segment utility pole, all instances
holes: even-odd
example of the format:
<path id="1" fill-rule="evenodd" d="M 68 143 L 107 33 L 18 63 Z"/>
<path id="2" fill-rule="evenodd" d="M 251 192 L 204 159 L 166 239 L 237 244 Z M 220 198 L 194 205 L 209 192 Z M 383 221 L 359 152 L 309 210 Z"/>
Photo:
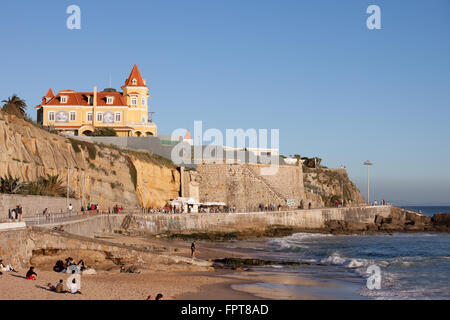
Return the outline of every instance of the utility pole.
<path id="1" fill-rule="evenodd" d="M 340 177 L 341 183 L 342 199 L 342 205 L 344 208 L 344 189 L 343 180 L 343 176 L 341 175 Z M 343 164 L 342 166 L 341 164 L 341 168 L 344 168 Z"/>
<path id="2" fill-rule="evenodd" d="M 69 192 L 70 188 L 69 186 L 70 182 L 69 177 L 70 173 L 70 169 L 68 167 L 67 172 L 67 184 L 66 201 L 66 208 L 68 208 L 69 202 Z"/>
<path id="3" fill-rule="evenodd" d="M 82 177 L 82 186 L 81 184 L 82 190 L 82 201 L 81 205 L 84 209 L 84 196 L 85 180 L 85 173 L 83 170 Z"/>
<path id="4" fill-rule="evenodd" d="M 367 172 L 368 176 L 367 181 L 367 197 L 369 205 L 370 205 L 370 166 L 374 164 L 368 160 L 364 162 L 364 166 L 365 164 L 367 167 Z"/>

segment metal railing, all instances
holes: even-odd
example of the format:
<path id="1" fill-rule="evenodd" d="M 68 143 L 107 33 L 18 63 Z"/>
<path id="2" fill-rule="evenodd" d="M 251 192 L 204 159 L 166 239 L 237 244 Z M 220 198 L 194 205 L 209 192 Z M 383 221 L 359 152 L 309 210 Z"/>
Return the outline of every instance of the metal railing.
<path id="1" fill-rule="evenodd" d="M 120 214 L 138 214 L 142 211 L 139 209 L 128 209 L 124 210 L 121 210 L 118 214 L 110 210 L 106 211 L 91 210 L 74 212 L 70 213 L 69 212 L 61 213 L 49 213 L 48 216 L 43 215 L 42 213 L 31 216 L 25 217 L 21 220 L 27 224 L 25 225 L 29 226 L 48 225 L 59 224 L 86 219 L 96 216 L 106 215 L 110 215 L 112 216 Z"/>

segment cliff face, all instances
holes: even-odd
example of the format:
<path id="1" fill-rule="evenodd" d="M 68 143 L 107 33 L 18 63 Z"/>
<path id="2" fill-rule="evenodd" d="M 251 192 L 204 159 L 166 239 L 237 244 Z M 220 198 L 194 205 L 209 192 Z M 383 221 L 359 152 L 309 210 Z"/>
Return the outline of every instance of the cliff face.
<path id="1" fill-rule="evenodd" d="M 330 169 L 318 168 L 320 169 L 304 168 L 304 180 L 305 194 L 308 201 L 312 203 L 313 207 L 333 206 L 336 200 L 340 201 L 343 197 L 345 201 L 348 205 L 364 204 L 365 200 L 357 187 L 351 182 L 345 169 Z"/>
<path id="2" fill-rule="evenodd" d="M 143 161 L 135 157 L 131 157 L 133 163 L 137 172 L 137 183 L 136 192 L 140 203 L 147 208 L 163 208 L 170 200 L 178 197 L 180 192 L 180 174 L 176 168 L 161 166 Z"/>
<path id="3" fill-rule="evenodd" d="M 41 129 L 21 119 L 0 112 L 0 177 L 10 176 L 20 178 L 25 182 L 35 181 L 41 176 L 58 174 L 66 187 L 69 169 L 69 186 L 72 193 L 75 197 L 81 199 L 84 193 L 85 203 L 98 203 L 101 209 L 110 208 L 116 204 L 121 205 L 125 208 L 139 208 L 143 202 L 160 206 L 179 190 L 179 178 L 172 168 L 167 168 L 148 161 L 143 161 L 127 155 L 123 151 L 68 139 Z M 136 187 L 133 181 L 129 158 L 135 166 L 137 179 Z M 146 181 L 145 196 L 143 194 L 143 181 Z"/>

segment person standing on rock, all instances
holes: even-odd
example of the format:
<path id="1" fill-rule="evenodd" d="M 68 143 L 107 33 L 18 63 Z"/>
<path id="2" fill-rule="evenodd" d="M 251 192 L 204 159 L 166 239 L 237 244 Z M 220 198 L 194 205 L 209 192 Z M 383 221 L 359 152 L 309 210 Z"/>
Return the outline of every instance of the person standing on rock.
<path id="1" fill-rule="evenodd" d="M 191 247 L 191 258 L 195 258 L 195 253 L 196 247 L 195 242 L 192 242 Z"/>

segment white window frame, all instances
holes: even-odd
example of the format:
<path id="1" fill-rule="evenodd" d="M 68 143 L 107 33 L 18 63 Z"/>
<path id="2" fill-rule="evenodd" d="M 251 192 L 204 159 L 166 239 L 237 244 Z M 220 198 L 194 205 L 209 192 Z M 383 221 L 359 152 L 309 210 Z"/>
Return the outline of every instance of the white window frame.
<path id="1" fill-rule="evenodd" d="M 86 119 L 88 122 L 92 122 L 93 118 L 93 112 L 89 111 L 91 112 L 87 112 L 86 115 Z"/>
<path id="2" fill-rule="evenodd" d="M 69 121 L 76 121 L 76 111 L 70 111 L 69 114 Z M 73 119 L 72 120 L 72 115 L 74 115 Z"/>
<path id="3" fill-rule="evenodd" d="M 93 104 L 93 96 L 88 96 L 88 103 L 89 105 Z"/>
<path id="4" fill-rule="evenodd" d="M 55 121 L 55 111 L 49 111 L 48 114 L 48 120 L 51 121 Z"/>
<path id="5" fill-rule="evenodd" d="M 137 85 L 137 80 L 134 78 L 132 81 L 133 86 L 134 85 Z"/>
<path id="6" fill-rule="evenodd" d="M 113 104 L 114 98 L 115 97 L 107 97 L 106 99 L 106 103 L 109 104 Z"/>
<path id="7" fill-rule="evenodd" d="M 137 106 L 138 102 L 138 98 L 136 96 L 132 96 L 131 99 L 131 106 Z"/>
<path id="8" fill-rule="evenodd" d="M 142 105 L 145 106 L 146 106 L 146 98 L 144 97 L 142 97 L 141 102 Z"/>
<path id="9" fill-rule="evenodd" d="M 68 97 L 66 96 L 61 96 L 61 101 L 60 99 L 61 103 L 62 103 L 66 104 L 68 100 Z"/>
<path id="10" fill-rule="evenodd" d="M 121 121 L 122 117 L 122 113 L 120 112 L 115 112 L 114 119 L 115 122 L 121 122 L 122 120 Z"/>
<path id="11" fill-rule="evenodd" d="M 96 118 L 97 122 L 103 122 L 103 112 L 97 112 L 96 114 Z M 100 119 L 101 118 L 99 121 L 99 115 L 100 117 L 101 115 Z"/>

